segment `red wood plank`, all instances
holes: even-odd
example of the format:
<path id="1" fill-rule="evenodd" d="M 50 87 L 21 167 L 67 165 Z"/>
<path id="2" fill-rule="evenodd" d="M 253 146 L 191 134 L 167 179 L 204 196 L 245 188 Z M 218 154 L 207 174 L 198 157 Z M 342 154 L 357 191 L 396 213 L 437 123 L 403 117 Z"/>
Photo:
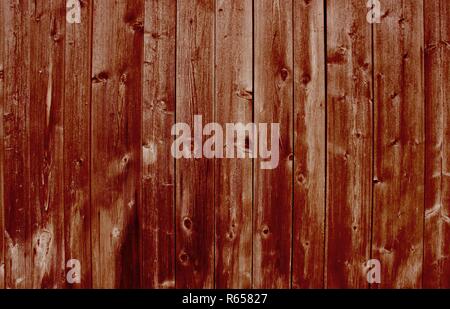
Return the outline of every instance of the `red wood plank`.
<path id="1" fill-rule="evenodd" d="M 250 288 L 252 276 L 252 160 L 248 153 L 245 159 L 218 159 L 215 164 L 216 246 L 216 278 L 215 287 L 220 288 Z M 215 100 L 216 104 L 215 115 L 216 120 L 226 131 L 226 123 L 238 123 L 247 124 L 252 122 L 253 85 L 252 80 L 253 75 L 252 66 L 252 33 L 253 13 L 251 0 L 239 0 L 235 1 L 217 0 L 215 12 L 216 16 L 216 69 L 215 73 L 216 89 Z M 225 145 L 226 150 L 230 147 L 234 150 L 249 148 L 244 144 L 239 144 L 235 137 L 226 137 L 235 145 Z M 251 133 L 247 132 L 246 139 Z"/>
<path id="2" fill-rule="evenodd" d="M 93 286 L 97 288 L 130 287 L 140 287 L 140 246 L 138 210 L 141 206 L 140 180 L 141 168 L 141 141 L 142 75 L 144 42 L 143 31 L 144 0 L 115 1 L 100 0 L 94 2 L 93 15 L 92 105 L 92 155 L 91 159 L 92 169 L 91 177 L 92 207 L 92 236 Z"/>
<path id="3" fill-rule="evenodd" d="M 5 39 L 5 33 L 4 31 L 5 27 L 4 23 L 5 19 L 4 12 L 0 5 L 0 64 L 0 289 L 4 289 L 5 279 L 4 249 L 4 230 L 5 232 L 4 223 L 4 210 L 5 212 L 4 196 L 4 139 L 5 141 L 3 120 L 5 100 L 4 81 L 4 69 L 5 57 L 4 53 Z"/>
<path id="4" fill-rule="evenodd" d="M 370 229 L 372 185 L 372 107 L 371 25 L 366 20 L 367 8 L 358 0 L 332 0 L 327 2 L 327 161 L 327 229 L 326 286 L 330 288 L 363 288 L 368 286 L 363 266 L 370 256 Z"/>
<path id="5" fill-rule="evenodd" d="M 63 178 L 63 110 L 64 88 L 65 6 L 65 0 L 53 0 L 51 1 L 35 1 L 30 8 L 31 17 L 30 22 L 30 89 L 31 93 L 30 108 L 30 135 L 29 139 L 30 151 L 30 201 L 31 238 L 32 247 L 32 287 L 37 288 L 54 288 L 63 286 L 65 281 L 64 270 L 64 237 Z"/>
<path id="6" fill-rule="evenodd" d="M 5 239 L 5 288 L 31 288 L 30 230 L 29 213 L 29 194 L 30 172 L 28 139 L 29 141 L 29 119 L 30 97 L 29 73 L 30 61 L 29 55 L 30 47 L 30 19 L 27 13 L 31 8 L 28 1 L 13 2 L 7 1 L 0 1 L 1 20 L 4 37 L 4 43 L 1 47 L 5 56 L 3 66 L 4 98 L 3 111 L 1 115 L 3 124 L 4 169 L 4 196 L 3 201 L 4 205 Z"/>
<path id="7" fill-rule="evenodd" d="M 423 288 L 450 288 L 450 264 L 449 260 L 450 250 L 449 242 L 450 238 L 449 216 L 450 208 L 450 162 L 449 158 L 450 152 L 450 111 L 448 95 L 450 88 L 450 67 L 448 59 L 450 59 L 449 38 L 450 20 L 448 16 L 450 12 L 450 2 L 445 0 L 424 1 L 425 49 L 425 124 L 426 133 L 425 138 L 426 142 L 425 149 L 425 226 L 424 247 Z"/>
<path id="8" fill-rule="evenodd" d="M 173 139 L 171 135 L 171 128 L 174 123 L 175 101 L 175 84 L 176 74 L 175 70 L 176 20 L 176 0 L 146 0 L 145 5 L 145 31 L 144 38 L 145 42 L 143 104 L 143 124 L 142 143 L 143 147 L 142 216 L 143 286 L 147 288 L 171 288 L 175 286 L 175 254 L 174 213 L 175 209 L 174 198 L 174 169 L 175 165 L 170 149 Z"/>
<path id="9" fill-rule="evenodd" d="M 254 180 L 253 273 L 253 287 L 258 288 L 290 288 L 291 275 L 292 206 L 293 132 L 293 56 L 292 1 L 278 1 L 262 0 L 254 2 L 254 51 L 255 55 L 254 72 L 255 76 L 254 119 L 256 123 L 280 124 L 279 153 L 279 165 L 274 169 L 261 169 L 261 163 L 266 160 L 259 158 L 255 160 L 254 169 Z M 268 140 L 274 132 L 267 135 Z M 274 149 L 269 140 L 267 143 Z"/>
<path id="10" fill-rule="evenodd" d="M 203 158 L 180 159 L 176 161 L 176 287 L 183 288 L 212 288 L 214 284 L 214 160 Z M 176 119 L 177 123 L 183 122 L 189 125 L 193 135 L 194 125 L 194 115 L 201 115 L 203 124 L 213 122 L 214 90 L 214 0 L 198 0 L 188 1 L 178 0 L 177 5 L 177 42 Z"/>
<path id="11" fill-rule="evenodd" d="M 318 0 L 307 2 L 300 0 L 294 0 L 294 153 L 294 186 L 293 253 L 292 284 L 294 288 L 323 288 L 324 271 L 324 229 L 325 211 L 326 127 L 325 116 L 326 112 L 325 69 L 325 52 L 324 1 Z"/>
<path id="12" fill-rule="evenodd" d="M 375 149 L 373 235 L 372 257 L 381 261 L 381 288 L 420 288 L 422 276 L 424 203 L 424 111 L 423 66 L 423 0 L 402 1 L 388 0 L 383 2 L 381 23 L 374 26 L 375 90 Z"/>
<path id="13" fill-rule="evenodd" d="M 64 229 L 65 264 L 72 259 L 78 260 L 81 266 L 80 283 L 71 284 L 67 282 L 67 288 L 87 288 L 92 287 L 91 256 L 91 239 L 90 228 L 91 224 L 90 199 L 90 137 L 91 81 L 91 57 L 92 39 L 91 34 L 93 1 L 84 1 L 81 10 L 81 23 L 66 23 L 65 58 L 65 75 L 64 122 L 64 215 L 65 222 Z M 66 274 L 74 265 L 69 264 L 69 268 L 65 269 Z"/>
<path id="14" fill-rule="evenodd" d="M 445 238 L 442 242 L 443 246 L 445 246 L 444 255 L 447 257 L 442 266 L 442 275 L 441 287 L 450 288 L 450 264 L 448 256 L 450 255 L 449 235 L 450 235 L 449 227 L 450 207 L 450 104 L 447 103 L 450 102 L 450 61 L 448 61 L 450 57 L 450 4 L 448 1 L 441 0 L 441 29 L 442 33 L 441 42 L 441 47 L 443 50 L 443 59 L 447 59 L 443 64 L 442 84 L 444 97 L 442 102 L 444 102 L 444 122 L 445 126 L 444 135 L 444 140 L 443 165 L 442 172 L 445 177 L 443 180 L 442 189 L 443 196 L 442 201 L 442 205 L 445 205 L 442 218 L 446 222 L 446 226 L 444 234 Z"/>

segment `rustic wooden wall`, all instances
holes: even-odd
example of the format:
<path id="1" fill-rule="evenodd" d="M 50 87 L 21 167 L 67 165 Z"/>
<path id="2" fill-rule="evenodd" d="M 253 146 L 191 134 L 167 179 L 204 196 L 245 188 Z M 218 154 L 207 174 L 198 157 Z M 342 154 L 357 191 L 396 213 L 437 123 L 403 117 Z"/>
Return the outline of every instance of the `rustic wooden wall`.
<path id="1" fill-rule="evenodd" d="M 3 0 L 0 9 L 0 288 L 252 288 L 370 288 L 408 287 L 450 288 L 450 104 L 447 97 L 450 90 L 450 5 L 448 0 L 381 0 L 381 23 L 370 24 L 366 18 L 370 9 L 363 0 L 81 0 L 81 24 L 66 23 L 66 0 Z M 193 125 L 195 115 L 202 115 L 203 123 L 280 122 L 280 162 L 275 170 L 261 170 L 259 158 L 231 159 L 196 158 L 175 160 L 169 152 L 173 141 L 170 128 L 178 121 Z M 363 264 L 371 258 L 381 261 L 381 284 L 368 284 Z M 66 281 L 66 261 L 77 258 L 81 265 L 81 283 L 72 285 Z"/>

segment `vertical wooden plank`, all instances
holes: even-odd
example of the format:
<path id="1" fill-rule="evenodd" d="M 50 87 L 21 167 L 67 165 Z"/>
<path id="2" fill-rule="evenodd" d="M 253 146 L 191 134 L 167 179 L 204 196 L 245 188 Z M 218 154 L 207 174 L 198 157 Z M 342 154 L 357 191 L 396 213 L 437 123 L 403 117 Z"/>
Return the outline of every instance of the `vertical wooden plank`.
<path id="1" fill-rule="evenodd" d="M 450 162 L 449 158 L 450 150 L 450 114 L 448 94 L 450 90 L 450 67 L 448 59 L 450 59 L 449 38 L 450 21 L 448 17 L 450 13 L 450 2 L 445 0 L 424 1 L 425 51 L 425 130 L 425 221 L 423 283 L 423 288 L 450 288 L 450 264 L 449 260 L 450 248 L 448 244 L 450 240 L 449 214 L 450 208 Z"/>
<path id="2" fill-rule="evenodd" d="M 274 169 L 261 169 L 261 162 L 266 160 L 259 157 L 254 163 L 254 228 L 253 287 L 258 288 L 290 288 L 292 227 L 292 193 L 293 143 L 293 56 L 292 1 L 268 0 L 254 1 L 254 24 L 255 34 L 254 43 L 255 61 L 254 65 L 255 83 L 255 99 L 254 118 L 256 123 L 267 123 L 270 128 L 270 123 L 280 123 L 279 154 L 279 165 Z M 267 135 L 267 144 L 272 144 L 269 140 L 274 131 Z"/>
<path id="3" fill-rule="evenodd" d="M 4 30 L 6 26 L 4 23 L 5 19 L 3 8 L 0 5 L 0 289 L 4 289 L 5 279 L 4 249 L 4 230 L 5 232 L 4 223 L 4 213 L 5 209 L 4 200 L 4 193 L 3 189 L 4 185 L 4 132 L 3 120 L 5 99 L 4 84 L 4 61 L 5 32 Z"/>
<path id="4" fill-rule="evenodd" d="M 300 0 L 294 0 L 294 154 L 294 186 L 293 241 L 293 263 L 292 284 L 294 288 L 323 288 L 324 262 L 324 228 L 325 210 L 326 128 L 325 115 L 326 111 L 325 70 L 325 49 L 324 0 L 316 0 L 308 2 Z"/>
<path id="5" fill-rule="evenodd" d="M 4 179 L 5 245 L 5 288 L 31 288 L 30 250 L 29 197 L 30 174 L 28 137 L 29 133 L 29 119 L 30 97 L 29 73 L 30 61 L 29 57 L 30 47 L 29 41 L 30 35 L 30 9 L 29 0 L 24 1 L 0 1 L 0 10 L 4 19 L 1 20 L 4 35 L 4 45 L 0 46 L 3 50 L 3 54 L 9 56 L 4 58 L 3 70 L 4 90 L 4 101 L 2 117 L 4 134 L 2 142 L 4 149 Z"/>
<path id="6" fill-rule="evenodd" d="M 176 286 L 182 288 L 212 288 L 214 283 L 214 160 L 203 158 L 180 159 L 176 161 Z M 214 91 L 214 0 L 196 0 L 190 1 L 178 0 L 177 5 L 177 42 L 176 119 L 177 123 L 183 122 L 189 125 L 193 135 L 194 127 L 194 115 L 201 115 L 203 124 L 213 122 Z"/>
<path id="7" fill-rule="evenodd" d="M 450 5 L 449 1 L 441 0 L 441 29 L 442 33 L 441 42 L 441 49 L 443 50 L 442 59 L 444 58 L 442 76 L 442 89 L 443 97 L 442 102 L 444 105 L 444 112 L 443 116 L 445 129 L 444 128 L 443 153 L 443 162 L 442 175 L 444 176 L 442 184 L 442 203 L 443 207 L 442 217 L 442 221 L 445 221 L 445 229 L 443 232 L 445 238 L 441 243 L 445 248 L 441 256 L 445 256 L 444 262 L 442 263 L 441 278 L 441 288 L 450 288 L 450 262 L 449 258 L 450 252 L 450 232 L 449 228 L 450 208 L 450 104 L 448 104 L 450 101 L 450 49 Z"/>
<path id="8" fill-rule="evenodd" d="M 176 0 L 145 0 L 145 30 L 144 39 L 145 43 L 143 105 L 143 126 L 142 141 L 143 165 L 142 198 L 143 215 L 142 222 L 143 278 L 143 287 L 150 288 L 172 288 L 175 284 L 175 271 L 174 180 L 174 168 L 175 164 L 170 149 L 173 139 L 171 135 L 171 128 L 174 123 L 175 101 L 175 84 L 176 74 L 175 70 L 176 22 Z"/>
<path id="9" fill-rule="evenodd" d="M 421 288 L 423 248 L 424 182 L 424 101 L 423 78 L 423 0 L 402 1 L 389 0 L 383 2 L 381 23 L 374 26 L 375 90 L 376 105 L 375 112 L 375 157 L 373 231 L 372 257 L 381 261 L 381 288 Z"/>
<path id="10" fill-rule="evenodd" d="M 141 127 L 142 85 L 144 0 L 133 0 L 119 1 L 99 0 L 94 2 L 93 15 L 92 106 L 92 156 L 91 160 L 92 168 L 92 206 L 93 286 L 97 288 L 136 287 L 140 286 L 140 258 L 138 210 L 141 206 L 140 185 L 141 157 Z"/>
<path id="11" fill-rule="evenodd" d="M 81 23 L 66 23 L 65 62 L 65 88 L 64 111 L 64 212 L 65 219 L 64 230 L 65 263 L 72 259 L 76 259 L 80 262 L 81 270 L 80 284 L 67 284 L 66 287 L 79 288 L 88 288 L 92 286 L 91 260 L 91 241 L 90 227 L 91 223 L 90 210 L 90 148 L 91 70 L 91 54 L 92 40 L 91 33 L 93 0 L 81 2 Z"/>
<path id="12" fill-rule="evenodd" d="M 329 0 L 327 4 L 327 159 L 327 227 L 326 286 L 330 288 L 363 288 L 368 286 L 363 265 L 370 257 L 370 249 L 372 182 L 372 95 L 371 26 L 366 19 L 367 9 L 360 0 Z"/>
<path id="13" fill-rule="evenodd" d="M 63 124 L 64 72 L 65 21 L 65 1 L 61 0 L 43 1 L 33 1 L 31 8 L 30 43 L 30 89 L 31 93 L 30 108 L 30 135 L 29 139 L 30 151 L 30 189 L 31 248 L 32 262 L 32 287 L 37 288 L 54 288 L 63 286 L 65 281 L 64 270 L 64 240 L 63 173 Z"/>
<path id="14" fill-rule="evenodd" d="M 252 260 L 252 160 L 248 154 L 245 159 L 218 159 L 215 164 L 216 194 L 215 202 L 216 208 L 216 288 L 251 288 Z M 253 13 L 251 0 L 216 0 L 216 48 L 216 100 L 215 119 L 226 131 L 226 123 L 238 123 L 247 124 L 252 122 L 253 88 L 252 71 L 252 35 Z M 249 146 L 239 144 L 234 137 L 227 136 L 227 140 L 233 141 L 234 145 L 226 144 L 225 148 L 232 147 L 235 152 L 239 148 L 248 150 Z M 247 140 L 251 133 L 247 132 Z"/>

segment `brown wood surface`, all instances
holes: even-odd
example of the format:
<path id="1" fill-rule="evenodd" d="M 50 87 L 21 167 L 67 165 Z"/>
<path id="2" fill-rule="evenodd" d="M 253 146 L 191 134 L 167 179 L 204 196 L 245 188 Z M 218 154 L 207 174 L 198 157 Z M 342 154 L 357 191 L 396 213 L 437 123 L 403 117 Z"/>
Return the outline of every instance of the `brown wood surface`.
<path id="1" fill-rule="evenodd" d="M 450 288 L 450 264 L 449 260 L 450 248 L 448 244 L 450 240 L 449 214 L 450 206 L 450 124 L 450 107 L 449 103 L 450 79 L 450 68 L 448 60 L 450 58 L 449 39 L 450 20 L 448 16 L 450 12 L 450 2 L 443 0 L 424 1 L 425 18 L 424 22 L 425 28 L 425 128 L 425 218 L 423 288 Z"/>
<path id="2" fill-rule="evenodd" d="M 215 268 L 216 272 L 215 283 L 216 288 L 250 288 L 252 277 L 252 160 L 248 154 L 245 159 L 232 159 L 216 160 L 215 169 L 215 193 L 216 225 Z M 215 120 L 225 128 L 227 123 L 240 122 L 246 124 L 252 122 L 253 108 L 253 73 L 252 68 L 253 60 L 252 45 L 253 30 L 252 1 L 248 0 L 229 1 L 225 0 L 216 0 L 216 29 L 215 42 L 216 58 L 215 83 L 216 87 L 215 104 Z M 224 146 L 225 150 L 231 147 L 236 152 L 240 149 L 248 149 L 249 145 L 241 144 L 229 145 L 228 141 L 235 142 L 235 136 L 230 139 L 228 135 Z M 250 138 L 251 133 L 247 133 L 246 138 Z"/>
<path id="3" fill-rule="evenodd" d="M 81 24 L 66 21 L 66 0 L 1 0 L 0 11 L 0 288 L 213 288 L 393 288 L 450 288 L 449 237 L 450 178 L 449 31 L 450 3 L 446 0 L 381 0 L 381 23 L 369 24 L 367 0 L 80 0 Z M 252 146 L 248 131 L 242 145 L 237 137 L 225 140 L 224 150 L 244 150 L 246 158 L 208 158 L 174 159 L 171 154 L 173 124 L 185 121 L 194 132 L 194 115 L 202 115 L 203 125 L 216 121 L 226 131 L 226 123 L 280 123 L 280 164 L 273 170 L 261 169 L 262 158 L 250 158 Z M 370 258 L 381 261 L 381 283 L 368 283 L 365 264 Z M 68 283 L 66 277 L 70 258 L 81 262 L 80 283 Z"/>
<path id="4" fill-rule="evenodd" d="M 153 0 L 145 0 L 145 41 L 142 124 L 142 156 L 143 160 L 142 183 L 142 240 L 143 286 L 147 288 L 173 288 L 175 284 L 175 232 L 174 219 L 175 213 L 174 192 L 175 163 L 170 153 L 172 141 L 171 128 L 175 121 L 175 86 L 176 74 L 175 70 L 176 22 L 177 6 L 176 0 L 165 1 Z"/>
<path id="5" fill-rule="evenodd" d="M 386 287 L 421 288 L 422 282 L 424 204 L 424 124 L 423 53 L 424 49 L 423 34 L 423 1 L 419 0 L 404 1 L 391 0 L 383 2 L 383 10 L 381 23 L 374 26 L 374 58 L 375 94 L 374 187 L 373 232 L 372 257 L 378 259 L 383 264 L 381 275 L 382 283 L 374 286 Z"/>
<path id="6" fill-rule="evenodd" d="M 29 139 L 30 155 L 30 224 L 32 256 L 31 266 L 32 288 L 52 288 L 64 286 L 64 276 L 60 276 L 64 271 L 64 243 L 63 170 L 63 120 L 64 80 L 64 64 L 65 32 L 64 9 L 65 1 L 58 0 L 30 2 L 30 75 Z"/>
<path id="7" fill-rule="evenodd" d="M 139 227 L 140 219 L 138 215 L 141 204 L 141 145 L 142 73 L 144 42 L 144 0 L 117 1 L 113 3 L 108 0 L 96 0 L 93 9 L 93 48 L 92 71 L 92 124 L 91 128 L 92 148 L 91 154 L 92 208 L 92 237 L 93 287 L 140 287 L 140 246 Z"/>
<path id="8" fill-rule="evenodd" d="M 204 158 L 181 159 L 176 161 L 176 288 L 212 288 L 214 284 L 214 160 Z M 193 136 L 195 115 L 201 115 L 204 124 L 214 122 L 214 50 L 215 28 L 214 24 L 215 0 L 197 0 L 189 1 L 177 0 L 177 26 L 176 97 L 176 123 L 183 122 L 189 124 Z"/>
<path id="9" fill-rule="evenodd" d="M 318 0 L 308 2 L 296 0 L 294 4 L 294 126 L 294 176 L 293 248 L 292 282 L 293 288 L 323 288 L 324 260 L 324 239 L 326 162 L 326 118 L 325 57 L 325 22 L 324 1 Z"/>
<path id="10" fill-rule="evenodd" d="M 3 198 L 4 182 L 4 166 L 5 162 L 4 157 L 4 146 L 3 142 L 4 140 L 3 111 L 5 104 L 4 77 L 4 68 L 5 56 L 4 52 L 5 40 L 5 32 L 3 26 L 0 31 L 0 289 L 4 289 L 5 280 L 4 245 L 4 233 L 5 229 L 4 224 L 4 212 L 5 206 Z M 3 9 L 0 5 L 0 20 L 4 20 L 5 17 Z"/>
<path id="11" fill-rule="evenodd" d="M 3 141 L 5 168 L 3 177 L 4 181 L 3 195 L 4 215 L 5 281 L 5 288 L 23 288 L 32 286 L 31 257 L 31 239 L 30 198 L 29 127 L 30 89 L 30 22 L 29 13 L 31 9 L 29 1 L 11 2 L 1 1 L 0 6 L 2 13 L 2 28 L 5 35 L 3 49 L 4 60 L 3 65 L 4 96 L 3 105 Z"/>
<path id="12" fill-rule="evenodd" d="M 253 248 L 253 288 L 289 288 L 291 281 L 291 246 L 293 195 L 292 186 L 293 154 L 293 35 L 292 22 L 293 8 L 291 0 L 283 1 L 262 0 L 254 2 L 254 48 L 255 56 L 254 71 L 255 77 L 254 92 L 254 122 L 259 123 L 280 123 L 279 157 L 279 164 L 277 168 L 272 170 L 261 169 L 261 158 L 255 159 L 254 170 L 254 205 Z"/>
<path id="13" fill-rule="evenodd" d="M 80 262 L 80 284 L 67 284 L 67 288 L 87 288 L 92 287 L 91 233 L 91 180 L 90 176 L 91 166 L 90 140 L 91 116 L 91 72 L 92 26 L 93 0 L 83 2 L 81 9 L 81 24 L 66 24 L 65 52 L 65 75 L 64 120 L 64 150 L 64 235 L 65 263 L 73 258 Z M 73 266 L 68 269 L 65 265 L 66 272 Z"/>
<path id="14" fill-rule="evenodd" d="M 367 9 L 357 0 L 347 1 L 332 0 L 327 2 L 327 152 L 327 236 L 326 286 L 330 288 L 362 288 L 368 285 L 363 270 L 364 263 L 369 259 L 370 245 L 370 232 L 372 176 L 372 92 L 371 26 L 366 20 Z"/>

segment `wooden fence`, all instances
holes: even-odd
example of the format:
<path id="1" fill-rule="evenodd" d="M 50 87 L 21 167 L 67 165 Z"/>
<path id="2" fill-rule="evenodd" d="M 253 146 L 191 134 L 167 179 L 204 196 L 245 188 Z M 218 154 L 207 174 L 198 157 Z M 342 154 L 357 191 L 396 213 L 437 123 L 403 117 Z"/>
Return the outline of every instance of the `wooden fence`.
<path id="1" fill-rule="evenodd" d="M 11 288 L 129 288 L 134 287 L 157 288 L 331 288 L 450 287 L 450 40 L 450 0 L 381 0 L 380 21 L 370 20 L 372 10 L 365 0 L 45 0 L 1 0 L 0 9 L 0 198 L 0 287 Z M 260 159 L 174 159 L 171 154 L 173 123 L 184 122 L 193 126 L 193 115 L 202 115 L 204 123 L 280 123 L 280 161 L 276 170 L 259 169 Z M 367 283 L 367 260 L 380 260 L 381 283 Z M 68 283 L 67 272 L 73 268 L 72 259 L 80 261 L 80 283 Z M 71 11 L 81 4 L 80 24 L 67 21 L 67 2 Z"/>

